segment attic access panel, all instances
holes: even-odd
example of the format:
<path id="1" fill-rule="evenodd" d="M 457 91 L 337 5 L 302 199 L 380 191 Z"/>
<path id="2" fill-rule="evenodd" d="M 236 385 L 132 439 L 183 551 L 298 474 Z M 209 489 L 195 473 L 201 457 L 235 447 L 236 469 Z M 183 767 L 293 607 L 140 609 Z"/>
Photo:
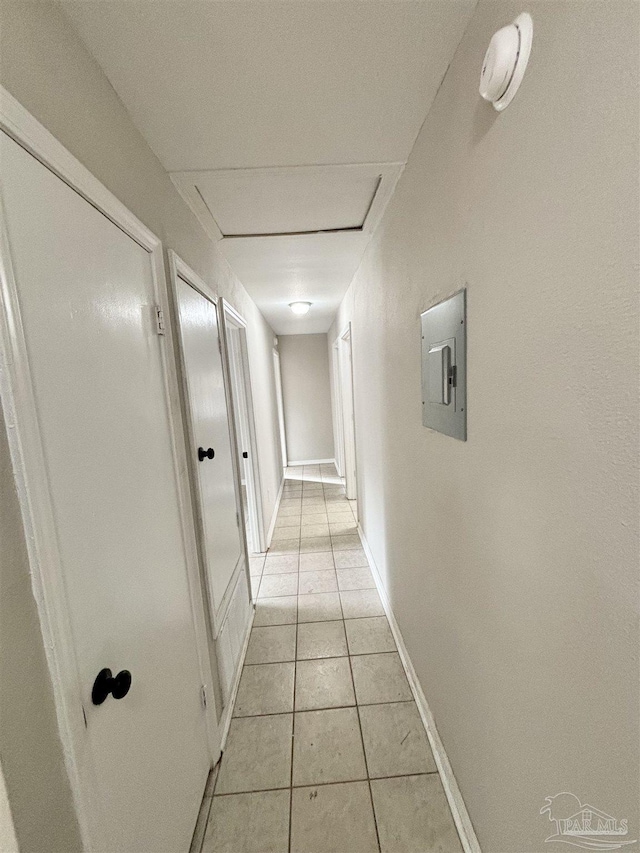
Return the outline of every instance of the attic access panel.
<path id="1" fill-rule="evenodd" d="M 196 187 L 217 222 L 223 237 L 253 236 L 361 229 L 378 188 L 381 177 L 377 174 L 340 174 L 318 171 L 283 170 L 278 173 L 211 173 L 197 182 Z"/>
<path id="2" fill-rule="evenodd" d="M 466 289 L 421 313 L 422 353 L 422 420 L 424 426 L 466 442 Z"/>
<path id="3" fill-rule="evenodd" d="M 213 239 L 234 240 L 351 233 L 372 233 L 384 210 L 402 170 L 401 163 L 278 167 L 264 169 L 238 169 L 172 173 L 171 178 Z"/>

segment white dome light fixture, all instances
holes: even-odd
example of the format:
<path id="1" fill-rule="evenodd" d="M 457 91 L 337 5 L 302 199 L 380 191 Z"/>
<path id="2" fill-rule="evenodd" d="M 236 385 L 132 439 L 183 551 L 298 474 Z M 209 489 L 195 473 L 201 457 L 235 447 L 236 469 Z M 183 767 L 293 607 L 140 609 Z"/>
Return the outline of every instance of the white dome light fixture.
<path id="1" fill-rule="evenodd" d="M 288 304 L 293 313 L 300 316 L 307 314 L 310 308 L 312 303 L 303 301 L 299 301 Z"/>
<path id="2" fill-rule="evenodd" d="M 531 51 L 533 28 L 532 17 L 527 13 L 522 13 L 510 24 L 497 31 L 492 37 L 483 62 L 479 90 L 482 97 L 493 104 L 496 111 L 502 111 L 511 103 L 523 79 Z"/>

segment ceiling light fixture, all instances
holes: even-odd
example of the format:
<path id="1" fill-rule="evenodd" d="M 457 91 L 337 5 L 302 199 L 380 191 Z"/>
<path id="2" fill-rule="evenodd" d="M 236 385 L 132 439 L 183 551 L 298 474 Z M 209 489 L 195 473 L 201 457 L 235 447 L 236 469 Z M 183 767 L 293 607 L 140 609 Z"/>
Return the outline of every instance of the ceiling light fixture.
<path id="1" fill-rule="evenodd" d="M 304 315 L 308 312 L 310 308 L 312 303 L 308 302 L 300 301 L 289 303 L 289 306 L 293 313 L 300 316 Z"/>

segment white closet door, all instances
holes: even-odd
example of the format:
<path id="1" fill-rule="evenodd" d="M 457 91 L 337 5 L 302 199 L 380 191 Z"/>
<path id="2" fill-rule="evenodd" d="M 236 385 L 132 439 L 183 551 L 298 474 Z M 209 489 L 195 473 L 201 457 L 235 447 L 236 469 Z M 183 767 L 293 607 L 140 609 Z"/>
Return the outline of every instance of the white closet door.
<path id="1" fill-rule="evenodd" d="M 219 342 L 217 316 L 215 305 L 178 276 L 175 283 L 178 308 L 179 325 L 192 426 L 196 469 L 205 541 L 204 543 L 213 613 L 218 617 L 223 602 L 227 602 L 232 591 L 229 586 L 242 553 L 237 514 L 237 504 L 228 415 Z"/>
<path id="2" fill-rule="evenodd" d="M 3 205 L 46 463 L 40 475 L 46 479 L 54 512 L 68 606 L 87 725 L 86 736 L 101 806 L 102 850 L 155 853 L 188 850 L 210 763 L 200 689 L 200 678 L 161 351 L 163 340 L 154 329 L 152 314 L 156 298 L 150 254 L 10 138 L 0 133 Z M 103 668 L 132 673 L 129 694 L 92 705 L 93 681 Z"/>

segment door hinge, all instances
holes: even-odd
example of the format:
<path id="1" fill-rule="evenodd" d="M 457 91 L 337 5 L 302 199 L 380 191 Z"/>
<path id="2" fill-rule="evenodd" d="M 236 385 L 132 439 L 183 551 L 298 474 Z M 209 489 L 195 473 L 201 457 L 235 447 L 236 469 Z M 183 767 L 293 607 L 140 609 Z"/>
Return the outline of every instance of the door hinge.
<path id="1" fill-rule="evenodd" d="M 207 700 L 206 685 L 202 684 L 204 685 L 201 685 L 201 701 L 203 709 L 206 710 L 207 708 Z"/>
<path id="2" fill-rule="evenodd" d="M 236 512 L 236 522 L 238 529 L 240 526 L 240 519 L 239 514 L 240 513 Z"/>
<path id="3" fill-rule="evenodd" d="M 165 323 L 164 312 L 160 306 L 155 306 L 154 310 L 155 316 L 156 327 L 156 331 L 158 335 L 165 335 Z"/>

